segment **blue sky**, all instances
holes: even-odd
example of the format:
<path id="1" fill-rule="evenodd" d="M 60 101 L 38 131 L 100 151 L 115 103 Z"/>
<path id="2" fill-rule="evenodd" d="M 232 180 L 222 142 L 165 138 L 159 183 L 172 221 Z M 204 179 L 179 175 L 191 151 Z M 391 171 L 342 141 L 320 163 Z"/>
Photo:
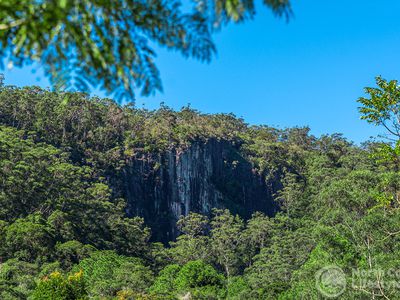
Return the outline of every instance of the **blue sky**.
<path id="1" fill-rule="evenodd" d="M 244 118 L 249 124 L 266 124 L 281 128 L 295 126 L 311 126 L 313 134 L 319 135 L 327 133 L 340 132 L 350 139 L 358 143 L 378 134 L 379 129 L 359 119 L 356 100 L 363 95 L 363 87 L 373 85 L 375 76 L 380 75 L 388 79 L 400 79 L 400 1 L 396 0 L 343 0 L 327 1 L 305 0 L 292 0 L 295 17 L 288 23 L 272 16 L 268 9 L 259 5 L 258 14 L 254 20 L 240 25 L 230 25 L 214 36 L 218 51 L 210 65 L 182 58 L 179 54 L 159 49 L 157 61 L 163 80 L 164 92 L 148 98 L 138 97 L 137 105 L 155 109 L 162 101 L 176 110 L 190 103 L 192 107 L 207 113 L 230 112 Z M 34 84 L 48 87 L 48 81 L 43 77 L 38 81 L 40 70 L 36 73 L 31 73 L 31 68 L 5 70 L 6 83 L 20 86 Z"/>

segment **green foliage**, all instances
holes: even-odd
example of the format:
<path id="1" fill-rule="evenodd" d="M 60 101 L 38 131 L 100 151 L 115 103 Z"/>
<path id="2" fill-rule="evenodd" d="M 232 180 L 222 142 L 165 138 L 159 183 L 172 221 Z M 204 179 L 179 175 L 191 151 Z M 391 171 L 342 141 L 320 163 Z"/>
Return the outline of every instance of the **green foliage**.
<path id="1" fill-rule="evenodd" d="M 176 264 L 172 264 L 167 266 L 162 270 L 160 271 L 153 285 L 151 286 L 150 291 L 153 294 L 165 297 L 166 298 L 171 297 L 169 298 L 174 298 L 174 293 L 176 288 L 175 285 L 175 280 L 181 268 L 182 267 Z"/>
<path id="2" fill-rule="evenodd" d="M 248 221 L 245 229 L 241 233 L 241 241 L 245 250 L 244 252 L 242 248 L 243 256 L 243 261 L 247 267 L 251 265 L 256 254 L 260 252 L 260 250 L 264 248 L 268 245 L 273 234 L 274 226 L 272 220 L 260 212 L 255 212 L 252 216 Z"/>
<path id="3" fill-rule="evenodd" d="M 210 248 L 209 250 L 210 241 L 207 232 L 209 220 L 205 216 L 191 212 L 188 216 L 184 217 L 183 216 L 178 220 L 177 225 L 182 234 L 177 238 L 176 242 L 170 242 L 171 247 L 168 252 L 170 257 L 177 263 L 182 265 L 194 260 L 206 260 L 210 253 Z"/>
<path id="4" fill-rule="evenodd" d="M 228 22 L 232 20 L 236 22 L 245 20 L 251 18 L 255 15 L 255 4 L 253 0 L 241 0 L 237 1 L 233 0 L 218 0 L 212 1 L 196 0 L 196 2 L 203 3 L 207 3 L 214 6 L 214 22 L 220 23 L 224 23 Z M 286 17 L 289 17 L 291 13 L 290 5 L 289 1 L 285 0 L 281 1 L 273 0 L 264 0 L 263 3 L 274 11 L 275 14 L 280 15 L 286 15 Z M 216 2 L 212 4 L 210 2 Z"/>
<path id="5" fill-rule="evenodd" d="M 243 229 L 243 221 L 237 216 L 231 215 L 228 210 L 222 210 L 214 209 L 214 216 L 211 222 L 212 229 L 211 232 L 211 240 L 212 254 L 216 257 L 217 261 L 224 269 L 225 273 L 228 278 L 238 273 L 239 267 L 242 259 L 240 243 L 241 241 L 241 232 Z"/>
<path id="6" fill-rule="evenodd" d="M 308 230 L 300 229 L 295 231 L 289 230 L 280 230 L 280 234 L 273 237 L 270 245 L 261 249 L 261 251 L 254 258 L 254 262 L 246 271 L 246 278 L 248 283 L 252 290 L 257 292 L 257 296 L 263 298 L 275 298 L 290 287 L 291 276 L 294 271 L 307 261 L 308 256 L 314 245 L 312 239 L 311 234 L 307 232 Z"/>
<path id="7" fill-rule="evenodd" d="M 32 262 L 38 259 L 44 261 L 51 259 L 56 243 L 74 240 L 100 248 L 117 249 L 122 253 L 131 254 L 144 253 L 150 235 L 141 218 L 125 219 L 123 209 L 118 202 L 111 202 L 111 192 L 108 186 L 90 177 L 94 174 L 88 166 L 81 167 L 73 165 L 68 159 L 66 153 L 44 143 L 35 143 L 33 138 L 25 137 L 24 131 L 19 131 L 10 127 L 0 126 L 0 177 L 2 181 L 0 188 L 0 218 L 5 222 L 1 229 L 3 233 L 2 238 L 3 242 L 0 247 L 0 251 L 6 259 L 10 256 Z"/>
<path id="8" fill-rule="evenodd" d="M 112 2 L 82 0 L 84 1 L 23 1 L 10 0 L 1 2 L 0 9 L 0 62 L 6 60 L 18 67 L 40 61 L 46 74 L 55 88 L 62 89 L 72 86 L 82 91 L 88 91 L 90 87 L 99 87 L 115 94 L 119 98 L 125 95 L 132 99 L 135 89 L 141 89 L 142 95 L 148 95 L 162 89 L 159 73 L 154 60 L 156 55 L 150 44 L 154 44 L 172 50 L 178 51 L 185 57 L 191 57 L 204 61 L 209 61 L 216 50 L 211 35 L 214 27 L 229 21 L 241 21 L 255 14 L 254 0 L 239 1 L 233 0 L 198 0 L 188 3 L 176 0 L 127 1 L 123 0 Z M 273 10 L 277 15 L 290 14 L 290 5 L 288 0 L 264 0 L 264 4 Z M 183 4 L 190 7 L 184 10 Z"/>
<path id="9" fill-rule="evenodd" d="M 96 296 L 107 297 L 116 296 L 117 292 L 127 288 L 138 293 L 144 292 L 148 286 L 150 286 L 153 280 L 153 275 L 150 269 L 144 265 L 142 261 L 137 258 L 121 256 L 111 251 L 99 251 L 93 253 L 90 257 L 81 260 L 79 264 L 74 267 L 74 271 L 82 270 L 84 274 L 84 280 L 88 288 L 88 294 L 92 297 Z"/>
<path id="10" fill-rule="evenodd" d="M 224 276 L 218 273 L 212 266 L 207 264 L 200 260 L 193 260 L 182 266 L 176 265 L 169 265 L 161 271 L 154 284 L 150 289 L 151 293 L 154 295 L 162 296 L 164 300 L 168 298 L 175 299 L 179 296 L 190 295 L 194 299 L 219 299 L 225 295 L 224 287 L 225 281 Z"/>
<path id="11" fill-rule="evenodd" d="M 224 279 L 222 275 L 218 274 L 216 270 L 210 266 L 199 260 L 189 262 L 182 267 L 177 275 L 175 281 L 177 290 L 183 290 L 197 287 L 201 287 L 209 285 L 222 286 Z"/>
<path id="12" fill-rule="evenodd" d="M 6 261 L 1 263 L 0 268 L 0 298 L 8 300 L 15 299 L 26 299 L 32 292 L 36 286 L 35 282 L 36 276 L 38 276 L 40 269 L 37 264 L 29 263 L 15 259 L 9 259 Z"/>
<path id="13" fill-rule="evenodd" d="M 236 300 L 244 299 L 248 299 L 249 295 L 251 295 L 252 292 L 249 285 L 243 276 L 238 276 L 234 277 L 231 277 L 227 285 L 227 299 Z"/>
<path id="14" fill-rule="evenodd" d="M 56 299 L 65 300 L 79 300 L 88 299 L 84 280 L 83 279 L 83 273 L 81 271 L 67 277 L 58 272 L 51 273 L 48 277 L 41 279 L 37 286 L 32 295 L 32 300 L 48 300 Z"/>
<path id="15" fill-rule="evenodd" d="M 389 144 L 383 143 L 377 147 L 374 157 L 381 163 L 384 162 L 393 162 L 397 171 L 398 171 L 400 150 L 399 149 L 400 127 L 400 87 L 397 80 L 388 81 L 379 76 L 376 79 L 377 87 L 368 87 L 364 89 L 368 97 L 360 97 L 357 101 L 363 105 L 359 109 L 362 119 L 377 126 L 383 126 L 389 135 L 393 136 L 397 140 L 390 139 L 391 143 Z"/>
<path id="16" fill-rule="evenodd" d="M 232 115 L 205 115 L 187 107 L 177 112 L 163 106 L 158 110 L 150 111 L 119 106 L 112 102 L 76 93 L 56 93 L 33 88 L 0 87 L 0 255 L 3 259 L 0 269 L 0 299 L 121 299 L 319 299 L 323 297 L 315 284 L 316 272 L 329 265 L 340 267 L 348 286 L 339 299 L 400 298 L 399 289 L 390 284 L 390 272 L 400 268 L 400 214 L 400 180 L 397 143 L 371 142 L 361 146 L 354 145 L 338 134 L 317 138 L 310 135 L 308 127 L 279 130 L 264 126 L 250 126 Z M 124 169 L 131 159 L 156 156 L 171 149 L 183 151 L 193 143 L 205 143 L 211 139 L 228 144 L 236 156 L 253 166 L 254 174 L 280 185 L 274 197 L 280 210 L 272 217 L 256 211 L 246 220 L 226 209 L 214 209 L 212 215 L 204 216 L 193 212 L 180 218 L 177 224 L 180 236 L 168 246 L 150 242 L 150 231 L 140 217 L 126 218 L 125 213 L 126 200 L 117 192 Z M 397 94 L 397 86 L 378 80 L 381 87 L 371 92 L 372 98 L 364 100 L 364 105 L 374 105 L 381 110 L 365 110 L 365 117 L 373 122 L 392 121 L 397 103 L 388 104 Z M 377 278 L 375 270 L 383 270 L 385 276 Z M 241 193 L 228 183 L 230 193 Z M 368 279 L 371 284 L 363 287 L 362 279 Z M 154 172 L 163 167 L 154 163 Z"/>
<path id="17" fill-rule="evenodd" d="M 8 254 L 12 253 L 14 257 L 26 261 L 33 262 L 37 260 L 47 259 L 46 258 L 53 246 L 54 240 L 46 225 L 45 220 L 40 215 L 36 214 L 37 215 L 31 215 L 26 218 L 20 218 L 8 226 L 5 230 L 5 242 L 3 246 L 3 251 Z"/>
<path id="18" fill-rule="evenodd" d="M 68 270 L 72 268 L 72 266 L 78 263 L 82 260 L 90 256 L 91 253 L 95 251 L 94 247 L 89 245 L 85 245 L 75 240 L 71 240 L 63 243 L 57 243 L 55 247 L 56 255 L 61 264 L 63 269 Z"/>
<path id="19" fill-rule="evenodd" d="M 393 121 L 395 117 L 399 115 L 400 88 L 399 88 L 397 80 L 392 80 L 389 82 L 379 76 L 376 79 L 377 88 L 373 88 L 369 87 L 365 88 L 365 92 L 369 95 L 370 98 L 360 97 L 357 101 L 363 105 L 359 109 L 361 114 L 361 118 L 376 125 L 384 125 L 393 135 L 398 135 L 398 124 L 394 124 L 394 130 L 389 128 L 386 122 Z"/>

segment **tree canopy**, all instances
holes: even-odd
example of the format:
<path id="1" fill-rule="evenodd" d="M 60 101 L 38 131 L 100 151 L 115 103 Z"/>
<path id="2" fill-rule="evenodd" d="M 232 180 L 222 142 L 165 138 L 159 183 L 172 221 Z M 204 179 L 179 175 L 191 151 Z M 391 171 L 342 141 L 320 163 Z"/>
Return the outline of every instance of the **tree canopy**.
<path id="1" fill-rule="evenodd" d="M 368 142 L 358 147 L 339 134 L 317 137 L 310 135 L 308 128 L 275 129 L 267 126 L 251 126 L 232 115 L 208 115 L 186 108 L 176 112 L 164 106 L 155 111 L 123 107 L 109 100 L 89 97 L 81 93 L 53 92 L 36 88 L 4 87 L 0 88 L 0 255 L 3 260 L 0 270 L 0 299 L 148 299 L 322 299 L 336 287 L 316 284 L 316 274 L 328 266 L 337 268 L 348 287 L 337 294 L 337 299 L 399 299 L 398 272 L 400 265 L 400 179 L 397 141 Z M 184 151 L 193 143 L 204 143 L 209 138 L 219 139 L 234 146 L 252 165 L 253 171 L 264 173 L 266 177 L 277 177 L 283 185 L 274 197 L 280 210 L 271 217 L 257 211 L 246 219 L 225 208 L 215 208 L 209 216 L 192 212 L 178 220 L 179 237 L 165 245 L 150 239 L 151 233 L 141 217 L 126 217 L 126 199 L 113 192 L 112 185 L 129 157 L 139 153 L 141 158 L 166 151 L 172 146 Z M 395 83 L 378 78 L 377 86 L 360 99 L 362 116 L 382 127 L 381 121 L 397 122 L 396 109 L 400 102 Z"/>

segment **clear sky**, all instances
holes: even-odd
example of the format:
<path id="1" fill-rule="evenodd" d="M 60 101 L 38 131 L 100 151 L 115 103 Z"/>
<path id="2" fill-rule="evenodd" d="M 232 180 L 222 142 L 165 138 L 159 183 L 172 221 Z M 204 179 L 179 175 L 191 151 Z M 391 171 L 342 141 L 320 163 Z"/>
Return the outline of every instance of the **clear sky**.
<path id="1" fill-rule="evenodd" d="M 292 0 L 295 16 L 289 23 L 273 17 L 269 10 L 259 5 L 258 14 L 254 20 L 240 25 L 231 25 L 215 35 L 218 54 L 209 65 L 192 60 L 186 60 L 176 53 L 159 50 L 157 59 L 164 85 L 164 93 L 147 98 L 138 97 L 136 105 L 157 108 L 162 101 L 176 110 L 190 103 L 192 107 L 207 113 L 230 112 L 244 118 L 249 124 L 266 124 L 281 128 L 295 126 L 310 126 L 314 135 L 339 132 L 358 143 L 378 134 L 378 129 L 359 119 L 356 99 L 363 94 L 363 87 L 373 85 L 375 76 L 380 75 L 388 79 L 400 79 L 400 0 L 343 0 L 327 1 L 305 0 Z M 40 72 L 33 74 L 29 68 L 5 71 L 6 83 L 20 86 L 33 84 L 47 86 L 48 82 L 43 77 L 38 82 Z"/>

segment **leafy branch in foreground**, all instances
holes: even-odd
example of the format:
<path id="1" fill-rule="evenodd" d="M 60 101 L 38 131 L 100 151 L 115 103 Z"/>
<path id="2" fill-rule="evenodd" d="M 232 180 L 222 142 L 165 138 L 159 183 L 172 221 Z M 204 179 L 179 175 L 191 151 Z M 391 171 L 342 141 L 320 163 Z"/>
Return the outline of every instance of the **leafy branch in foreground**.
<path id="1" fill-rule="evenodd" d="M 81 91 L 89 91 L 91 87 L 105 89 L 109 94 L 113 94 L 118 98 L 134 98 L 134 91 L 139 89 L 144 96 L 163 90 L 158 69 L 155 63 L 156 54 L 151 44 L 180 52 L 185 57 L 190 57 L 203 61 L 210 61 L 216 49 L 211 36 L 213 30 L 230 21 L 239 22 L 255 15 L 254 0 L 193 0 L 189 9 L 184 8 L 181 0 L 137 0 L 133 1 L 123 0 L 116 1 L 82 0 L 66 1 L 44 0 L 40 1 L 32 0 L 24 1 L 8 0 L 0 2 L 0 66 L 7 59 L 10 65 L 20 67 L 38 62 L 43 66 L 45 74 L 56 89 L 75 88 Z M 288 0 L 264 0 L 264 4 L 273 10 L 276 14 L 290 16 L 290 6 Z"/>

